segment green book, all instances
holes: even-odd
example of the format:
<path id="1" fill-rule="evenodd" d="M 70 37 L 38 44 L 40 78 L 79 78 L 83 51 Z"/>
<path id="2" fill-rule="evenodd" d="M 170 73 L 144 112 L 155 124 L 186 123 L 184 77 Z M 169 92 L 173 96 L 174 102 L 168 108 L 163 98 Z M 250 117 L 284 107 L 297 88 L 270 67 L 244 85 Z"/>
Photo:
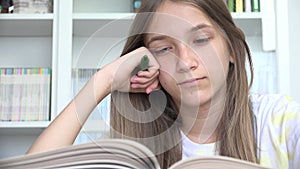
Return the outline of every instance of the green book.
<path id="1" fill-rule="evenodd" d="M 252 0 L 252 12 L 260 12 L 260 0 Z"/>
<path id="2" fill-rule="evenodd" d="M 228 0 L 227 5 L 230 12 L 235 12 L 235 8 L 234 10 L 235 4 L 235 0 Z"/>

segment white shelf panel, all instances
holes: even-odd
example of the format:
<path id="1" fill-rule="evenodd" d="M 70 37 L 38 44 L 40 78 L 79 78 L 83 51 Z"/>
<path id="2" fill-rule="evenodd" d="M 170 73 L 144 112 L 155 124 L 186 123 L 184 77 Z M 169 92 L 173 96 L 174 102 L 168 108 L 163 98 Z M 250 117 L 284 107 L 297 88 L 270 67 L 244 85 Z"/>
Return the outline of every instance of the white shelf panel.
<path id="1" fill-rule="evenodd" d="M 0 36 L 16 37 L 16 36 L 20 37 L 21 36 L 52 36 L 53 22 L 54 15 L 52 14 L 1 14 L 0 17 L 0 23 L 1 27 L 0 32 Z"/>
<path id="2" fill-rule="evenodd" d="M 0 37 L 0 51 L 2 51 L 0 55 L 0 67 L 36 67 L 52 67 L 52 41 L 51 37 Z M 2 30 L 2 24 L 1 26 L 0 30 L 1 28 Z"/>
<path id="3" fill-rule="evenodd" d="M 248 12 L 244 12 L 238 13 L 235 12 L 231 13 L 231 14 L 234 19 L 260 19 L 262 18 L 262 14 L 259 12 L 252 12 L 246 13 Z"/>
<path id="4" fill-rule="evenodd" d="M 123 19 L 127 20 L 128 19 L 133 19 L 135 17 L 135 13 L 76 13 L 74 14 L 73 15 L 73 19 L 76 20 L 108 20 Z"/>
<path id="5" fill-rule="evenodd" d="M 50 123 L 50 121 L 44 121 L 28 122 L 13 122 L 9 121 L 11 122 L 0 122 L 0 128 L 46 128 Z"/>
<path id="6" fill-rule="evenodd" d="M 74 13 L 102 13 L 121 12 L 128 12 L 132 11 L 132 0 L 73 0 L 73 9 Z"/>
<path id="7" fill-rule="evenodd" d="M 90 20 L 96 19 L 94 20 L 100 20 L 104 19 L 105 20 L 124 19 L 132 19 L 135 17 L 136 13 L 74 13 L 73 15 L 73 19 L 77 20 L 81 20 L 85 19 Z M 234 19 L 260 19 L 262 18 L 262 14 L 258 12 L 252 12 L 248 13 L 244 12 L 240 13 L 233 12 L 231 14 Z"/>
<path id="8" fill-rule="evenodd" d="M 96 14 L 73 14 L 73 32 L 74 36 L 83 37 L 89 37 L 93 35 L 95 37 L 115 37 L 126 38 L 128 34 L 131 23 L 132 24 L 135 14 L 131 13 L 107 13 L 103 14 L 99 13 L 94 13 Z"/>
<path id="9" fill-rule="evenodd" d="M 50 14 L 0 14 L 0 20 L 53 20 L 54 16 L 52 13 L 48 13 Z"/>
<path id="10" fill-rule="evenodd" d="M 234 21 L 238 27 L 242 29 L 246 36 L 251 37 L 261 37 L 262 35 L 262 20 L 260 19 L 253 19 L 247 18 L 249 19 L 234 19 Z"/>
<path id="11" fill-rule="evenodd" d="M 232 17 L 233 17 L 234 21 L 238 27 L 242 29 L 246 36 L 251 37 L 258 37 L 262 36 L 262 14 L 258 12 L 251 12 L 247 13 L 245 12 L 237 13 L 233 12 L 235 13 L 231 13 Z"/>
<path id="12" fill-rule="evenodd" d="M 129 29 L 134 17 L 135 17 L 135 13 L 78 13 L 74 13 L 73 16 L 73 26 L 74 36 L 78 36 L 89 37 L 92 35 L 99 37 L 125 37 L 128 33 Z M 262 14 L 257 12 L 253 12 L 249 13 L 232 13 L 232 16 L 237 25 L 245 32 L 246 36 L 261 36 L 261 27 Z"/>

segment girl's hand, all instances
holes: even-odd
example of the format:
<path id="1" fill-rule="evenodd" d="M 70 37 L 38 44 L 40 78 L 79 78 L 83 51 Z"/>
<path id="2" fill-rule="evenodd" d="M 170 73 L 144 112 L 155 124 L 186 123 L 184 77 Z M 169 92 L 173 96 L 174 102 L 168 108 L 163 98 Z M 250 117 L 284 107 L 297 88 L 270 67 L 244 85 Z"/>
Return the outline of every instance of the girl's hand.
<path id="1" fill-rule="evenodd" d="M 159 65 L 156 60 L 148 49 L 144 47 L 141 47 L 119 58 L 115 61 L 104 67 L 103 69 L 108 71 L 110 74 L 111 92 L 116 90 L 126 92 L 144 92 L 149 94 L 151 91 L 159 89 L 160 87 L 158 79 L 159 71 Z M 141 58 L 145 55 L 147 55 L 149 60 L 149 65 L 148 70 L 144 71 L 140 71 L 135 75 L 131 75 L 133 70 L 140 64 Z"/>

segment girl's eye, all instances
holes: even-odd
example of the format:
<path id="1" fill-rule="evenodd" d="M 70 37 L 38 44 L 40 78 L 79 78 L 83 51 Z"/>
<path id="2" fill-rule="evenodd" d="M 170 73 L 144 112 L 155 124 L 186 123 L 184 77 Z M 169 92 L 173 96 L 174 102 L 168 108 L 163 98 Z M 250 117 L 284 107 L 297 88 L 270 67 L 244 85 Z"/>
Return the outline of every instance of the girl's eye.
<path id="1" fill-rule="evenodd" d="M 171 47 L 166 47 L 162 48 L 156 49 L 153 51 L 154 55 L 158 55 L 156 56 L 162 55 L 166 53 L 172 49 Z"/>
<path id="2" fill-rule="evenodd" d="M 206 37 L 207 38 L 202 38 L 194 40 L 193 43 L 199 45 L 203 45 L 209 42 L 210 38 Z"/>

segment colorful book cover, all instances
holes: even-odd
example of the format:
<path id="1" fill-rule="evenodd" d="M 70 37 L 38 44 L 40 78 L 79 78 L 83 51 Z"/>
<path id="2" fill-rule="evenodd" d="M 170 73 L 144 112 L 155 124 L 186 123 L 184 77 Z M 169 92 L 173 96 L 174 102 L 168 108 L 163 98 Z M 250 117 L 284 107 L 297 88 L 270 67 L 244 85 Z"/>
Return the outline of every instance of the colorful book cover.
<path id="1" fill-rule="evenodd" d="M 51 69 L 47 68 L 0 68 L 0 121 L 48 121 L 50 113 L 50 105 Z"/>
<path id="2" fill-rule="evenodd" d="M 252 12 L 252 9 L 251 0 L 244 0 L 244 7 L 245 5 L 244 9 L 245 7 L 245 12 L 249 12 L 247 13 Z"/>
<path id="3" fill-rule="evenodd" d="M 234 2 L 235 4 L 235 0 L 228 0 L 228 1 L 227 5 L 230 12 L 235 12 L 235 8 L 234 10 L 235 7 Z"/>
<path id="4" fill-rule="evenodd" d="M 244 0 L 236 0 L 236 4 L 235 2 L 236 7 L 236 11 L 234 12 L 244 12 Z"/>
<path id="5" fill-rule="evenodd" d="M 252 0 L 252 12 L 260 12 L 260 0 Z"/>

